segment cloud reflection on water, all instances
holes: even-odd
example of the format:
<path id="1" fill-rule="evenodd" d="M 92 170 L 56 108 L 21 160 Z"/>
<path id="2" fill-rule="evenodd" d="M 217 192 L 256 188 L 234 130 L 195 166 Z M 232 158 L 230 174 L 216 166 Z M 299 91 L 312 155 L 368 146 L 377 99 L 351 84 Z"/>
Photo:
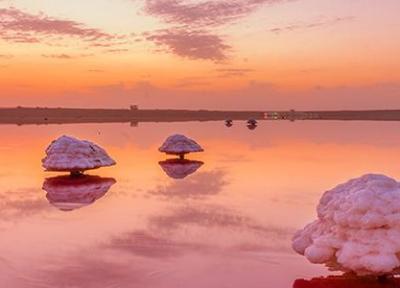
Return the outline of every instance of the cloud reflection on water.
<path id="1" fill-rule="evenodd" d="M 36 189 L 17 189 L 19 190 L 9 191 L 0 194 L 0 215 L 2 220 L 15 220 L 21 217 L 28 217 L 47 210 L 48 206 L 46 202 L 43 198 L 39 197 Z"/>
<path id="2" fill-rule="evenodd" d="M 149 194 L 158 196 L 162 196 L 168 199 L 173 198 L 177 198 L 186 199 L 190 198 L 197 199 L 218 194 L 222 191 L 223 187 L 227 185 L 226 174 L 223 170 L 215 170 L 213 171 L 208 171 L 200 172 L 188 178 L 183 181 L 177 181 L 165 186 L 158 185 L 154 190 L 150 190 Z"/>

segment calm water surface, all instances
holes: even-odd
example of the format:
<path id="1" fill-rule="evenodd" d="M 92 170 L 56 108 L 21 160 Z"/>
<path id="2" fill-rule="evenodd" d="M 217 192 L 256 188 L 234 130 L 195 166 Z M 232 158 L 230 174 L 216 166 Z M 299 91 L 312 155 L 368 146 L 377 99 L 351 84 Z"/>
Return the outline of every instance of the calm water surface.
<path id="1" fill-rule="evenodd" d="M 308 279 L 331 274 L 324 267 L 310 264 L 291 250 L 291 237 L 294 232 L 315 218 L 315 209 L 321 194 L 339 183 L 369 172 L 381 173 L 400 179 L 400 123 L 352 122 L 328 122 L 264 122 L 254 131 L 249 131 L 243 124 L 237 123 L 229 129 L 221 123 L 144 124 L 134 128 L 126 124 L 108 125 L 0 126 L 0 279 L 1 287 L 194 287 L 275 287 L 292 287 L 295 279 Z M 91 171 L 90 175 L 96 176 L 72 184 L 56 177 L 60 174 L 43 172 L 40 161 L 48 144 L 63 133 L 96 142 L 105 148 L 117 162 L 117 166 Z M 165 172 L 159 162 L 167 158 L 156 150 L 168 135 L 176 132 L 183 133 L 196 139 L 205 149 L 206 153 L 190 155 L 190 159 L 203 162 L 184 167 L 168 166 Z M 173 179 L 186 173 L 193 173 L 182 179 Z"/>

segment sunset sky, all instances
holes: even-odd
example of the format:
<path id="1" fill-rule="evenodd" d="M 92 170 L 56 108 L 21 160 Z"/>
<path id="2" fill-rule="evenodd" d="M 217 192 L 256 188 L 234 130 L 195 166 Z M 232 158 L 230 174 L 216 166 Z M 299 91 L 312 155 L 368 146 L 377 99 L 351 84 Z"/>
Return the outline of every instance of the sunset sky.
<path id="1" fill-rule="evenodd" d="M 147 108 L 270 109 L 331 109 L 400 108 L 400 1 L 392 0 L 184 0 L 0 0 L 0 106 L 126 107 L 132 103 Z"/>

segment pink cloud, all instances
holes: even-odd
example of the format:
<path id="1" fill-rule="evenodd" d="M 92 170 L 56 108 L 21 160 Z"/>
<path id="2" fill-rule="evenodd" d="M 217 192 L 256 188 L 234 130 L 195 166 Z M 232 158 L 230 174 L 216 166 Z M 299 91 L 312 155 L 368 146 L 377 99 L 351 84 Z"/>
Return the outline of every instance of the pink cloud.
<path id="1" fill-rule="evenodd" d="M 199 3 L 195 3 L 182 0 L 147 0 L 146 3 L 145 10 L 148 14 L 162 18 L 165 22 L 177 24 L 181 24 L 191 26 L 201 26 L 220 25 L 228 23 L 245 16 L 254 11 L 263 4 L 271 4 L 285 1 L 283 0 L 236 0 L 204 1 Z"/>
<path id="2" fill-rule="evenodd" d="M 69 20 L 65 20 L 57 19 L 41 14 L 36 15 L 27 13 L 12 7 L 0 9 L 0 39 L 11 42 L 33 43 L 56 38 L 71 37 L 78 38 L 84 41 L 90 42 L 99 41 L 110 41 L 118 38 L 118 36 L 106 33 L 98 29 L 90 28 L 81 23 Z"/>
<path id="3" fill-rule="evenodd" d="M 179 56 L 191 59 L 211 60 L 218 62 L 228 59 L 226 53 L 231 47 L 224 43 L 223 39 L 216 34 L 212 32 L 211 28 L 230 23 L 251 13 L 264 4 L 272 4 L 291 0 L 225 0 L 211 1 L 209 0 L 195 3 L 187 0 L 146 0 L 145 5 L 145 12 L 150 15 L 157 17 L 170 24 L 176 25 L 176 27 L 160 31 L 154 33 L 145 39 L 155 42 L 159 46 L 164 46 L 168 48 L 164 50 Z"/>
<path id="4" fill-rule="evenodd" d="M 160 46 L 162 51 L 166 51 L 185 58 L 193 59 L 212 60 L 216 62 L 220 62 L 227 59 L 226 52 L 231 48 L 224 43 L 221 37 L 211 34 L 204 30 L 189 30 L 177 28 L 172 28 L 168 29 L 159 30 L 145 37 L 147 40 L 152 41 L 158 46 Z"/>

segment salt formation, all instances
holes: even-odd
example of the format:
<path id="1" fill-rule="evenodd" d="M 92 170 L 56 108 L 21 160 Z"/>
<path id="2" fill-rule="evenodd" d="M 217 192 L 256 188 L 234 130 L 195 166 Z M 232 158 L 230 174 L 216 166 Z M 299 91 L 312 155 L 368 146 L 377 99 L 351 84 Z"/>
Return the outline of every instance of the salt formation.
<path id="1" fill-rule="evenodd" d="M 196 152 L 202 152 L 204 151 L 202 147 L 197 143 L 193 140 L 183 135 L 177 134 L 176 134 L 167 138 L 166 140 L 163 144 L 159 149 L 160 152 L 163 152 L 167 154 L 174 155 L 178 155 L 182 160 L 184 157 L 184 155 L 189 153 Z"/>
<path id="2" fill-rule="evenodd" d="M 228 127 L 228 128 L 233 126 L 233 120 L 229 119 L 225 120 L 225 126 Z"/>
<path id="3" fill-rule="evenodd" d="M 334 188 L 323 195 L 317 208 L 318 216 L 317 220 L 307 225 L 304 229 L 297 232 L 294 236 L 292 246 L 296 252 L 303 255 L 312 263 L 325 264 L 335 270 L 350 271 L 360 275 L 381 275 L 396 272 L 400 266 L 400 185 L 397 181 L 383 175 L 368 174 L 356 179 L 351 180 Z"/>
<path id="4" fill-rule="evenodd" d="M 293 283 L 293 288 L 393 288 L 400 287 L 400 279 L 397 279 L 394 277 L 383 279 L 379 279 L 371 277 L 356 277 L 349 275 L 343 276 L 330 276 L 326 277 L 314 278 L 310 280 L 298 279 Z"/>
<path id="5" fill-rule="evenodd" d="M 96 176 L 91 176 L 83 175 L 79 177 L 59 176 L 57 177 L 47 178 L 43 184 L 43 188 L 47 193 L 46 197 L 51 204 L 61 210 L 66 211 L 75 210 L 93 203 L 105 195 L 113 184 L 117 182 L 112 178 L 104 178 Z"/>
<path id="6" fill-rule="evenodd" d="M 75 138 L 67 136 L 63 136 L 52 142 L 46 150 L 46 157 L 42 160 L 42 164 L 46 171 L 67 171 L 72 173 L 70 174 L 79 174 L 84 171 L 101 167 L 115 165 L 116 162 L 107 154 L 105 150 L 92 142 L 79 140 Z"/>
<path id="7" fill-rule="evenodd" d="M 250 130 L 255 130 L 257 127 L 258 122 L 254 119 L 249 119 L 247 122 L 247 128 Z"/>
<path id="8" fill-rule="evenodd" d="M 165 161 L 160 161 L 159 164 L 167 175 L 172 178 L 175 179 L 182 179 L 196 172 L 204 163 L 200 161 L 196 161 L 183 159 L 169 159 Z"/>

